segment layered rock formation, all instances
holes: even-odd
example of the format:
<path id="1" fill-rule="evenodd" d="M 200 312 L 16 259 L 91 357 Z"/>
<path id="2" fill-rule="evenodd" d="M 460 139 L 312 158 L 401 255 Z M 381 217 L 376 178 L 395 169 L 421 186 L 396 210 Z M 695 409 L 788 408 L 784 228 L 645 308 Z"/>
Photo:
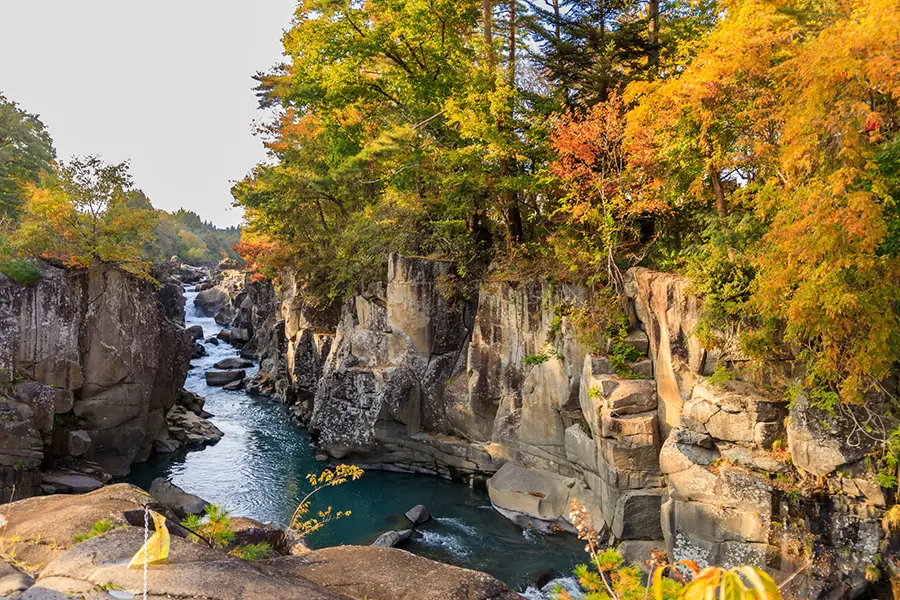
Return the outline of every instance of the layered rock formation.
<path id="1" fill-rule="evenodd" d="M 796 570 L 804 571 L 791 582 L 802 598 L 856 592 L 866 587 L 863 572 L 883 559 L 887 547 L 879 523 L 887 498 L 862 459 L 877 447 L 860 433 L 861 417 L 822 414 L 800 398 L 789 409 L 781 389 L 801 368 L 789 359 L 754 369 L 727 338 L 722 348 L 707 350 L 694 333 L 703 308 L 682 277 L 633 268 L 625 278 L 632 327 L 621 343 L 647 357 L 615 369 L 606 353 L 593 353 L 581 343 L 567 315 L 586 300 L 586 290 L 537 282 L 483 281 L 472 298 L 462 299 L 446 292 L 452 264 L 392 255 L 386 286 L 371 288 L 344 305 L 337 326 L 299 303 L 295 287 L 287 286 L 280 320 L 275 319 L 258 385 L 290 406 L 308 424 L 322 456 L 392 469 L 433 473 L 488 487 L 495 506 L 516 522 L 549 530 L 568 529 L 568 506 L 574 499 L 587 507 L 596 525 L 633 552 L 665 547 L 672 560 L 691 559 L 701 564 L 758 564 L 783 579 Z M 739 377 L 709 379 L 717 365 L 727 366 Z"/>
<path id="2" fill-rule="evenodd" d="M 166 415 L 174 405 L 185 380 L 191 354 L 191 336 L 167 317 L 167 311 L 150 284 L 111 267 L 97 264 L 89 270 L 74 271 L 43 265 L 41 280 L 32 287 L 21 287 L 0 275 L 0 409 L 4 415 L 0 424 L 6 434 L 0 437 L 0 464 L 17 472 L 17 498 L 39 491 L 26 480 L 45 460 L 57 457 L 80 456 L 95 462 L 114 476 L 127 473 L 132 463 L 146 460 L 158 435 L 167 428 Z M 0 490 L 7 501 L 11 490 Z"/>

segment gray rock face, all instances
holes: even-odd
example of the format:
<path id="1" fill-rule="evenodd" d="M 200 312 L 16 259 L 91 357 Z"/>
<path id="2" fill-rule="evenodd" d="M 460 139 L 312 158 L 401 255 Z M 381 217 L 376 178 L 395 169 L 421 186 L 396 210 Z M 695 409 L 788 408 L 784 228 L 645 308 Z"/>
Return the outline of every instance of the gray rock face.
<path id="1" fill-rule="evenodd" d="M 6 562 L 0 560 L 0 597 L 7 598 L 14 598 L 14 595 L 24 591 L 31 587 L 34 583 L 34 579 L 30 576 L 21 572 Z"/>
<path id="2" fill-rule="evenodd" d="M 847 407 L 848 414 L 833 415 L 811 406 L 807 398 L 799 397 L 792 405 L 787 423 L 787 438 L 793 461 L 796 466 L 806 472 L 819 476 L 827 476 L 840 467 L 859 461 L 875 449 L 874 440 L 860 431 L 857 424 L 849 413 L 852 409 Z"/>
<path id="3" fill-rule="evenodd" d="M 386 286 L 373 286 L 343 306 L 339 323 L 309 310 L 299 298 L 303 292 L 288 283 L 270 348 L 278 351 L 261 359 L 261 373 L 248 387 L 284 400 L 298 419 L 308 421 L 322 459 L 356 460 L 392 469 L 439 474 L 477 485 L 487 479 L 492 500 L 499 511 L 520 524 L 567 527 L 568 505 L 575 500 L 585 506 L 597 530 L 641 548 L 666 547 L 671 560 L 690 559 L 702 564 L 758 564 L 785 577 L 800 559 L 793 551 L 810 532 L 823 547 L 838 548 L 819 574 L 825 592 L 856 581 L 880 543 L 876 525 L 887 500 L 860 459 L 872 449 L 846 444 L 853 431 L 796 404 L 785 431 L 786 403 L 769 391 L 770 376 L 750 373 L 732 340 L 726 340 L 726 351 L 707 351 L 693 333 L 703 308 L 682 277 L 634 268 L 625 275 L 632 320 L 625 343 L 649 355 L 634 362 L 627 377 L 618 375 L 606 355 L 588 353 L 566 315 L 586 299 L 585 289 L 530 282 L 513 284 L 486 278 L 470 302 L 451 302 L 440 291 L 452 264 L 392 255 Z M 787 438 L 796 467 L 814 475 L 826 475 L 834 495 L 801 503 L 781 490 L 796 472 L 772 446 Z M 713 386 L 705 379 L 724 358 L 740 379 Z M 781 361 L 771 367 L 790 378 L 795 366 Z M 830 514 L 842 528 L 824 524 Z M 245 313 L 253 307 L 235 303 Z"/>
<path id="4" fill-rule="evenodd" d="M 0 411 L 5 403 L 21 420 L 11 419 L 0 424 L 15 434 L 0 438 L 0 464 L 39 464 L 44 455 L 33 442 L 39 437 L 48 442 L 50 435 L 66 436 L 68 431 L 81 430 L 91 437 L 87 457 L 114 475 L 125 475 L 133 462 L 145 460 L 186 377 L 191 351 L 191 336 L 167 318 L 166 311 L 151 285 L 114 268 L 98 264 L 89 270 L 73 271 L 43 265 L 42 278 L 34 287 L 24 288 L 0 276 L 0 381 L 11 381 L 15 372 L 36 383 L 25 383 L 21 395 L 11 407 L 7 399 L 0 399 Z M 55 432 L 56 423 L 72 423 L 71 429 Z M 31 409 L 28 415 L 17 407 L 23 403 Z M 67 415 L 65 419 L 54 419 L 54 415 Z"/>

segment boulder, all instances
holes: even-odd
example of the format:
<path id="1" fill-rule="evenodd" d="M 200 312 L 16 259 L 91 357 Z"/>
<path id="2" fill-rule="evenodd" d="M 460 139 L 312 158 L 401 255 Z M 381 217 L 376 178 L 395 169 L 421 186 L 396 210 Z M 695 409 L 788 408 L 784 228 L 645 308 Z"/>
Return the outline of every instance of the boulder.
<path id="1" fill-rule="evenodd" d="M 176 440 L 179 446 L 199 446 L 217 443 L 224 435 L 213 423 L 181 406 L 176 405 L 167 413 L 168 433 L 170 438 Z"/>
<path id="2" fill-rule="evenodd" d="M 207 371 L 205 374 L 205 379 L 208 386 L 223 386 L 234 381 L 240 381 L 246 377 L 246 370 L 229 370 L 227 371 Z"/>
<path id="3" fill-rule="evenodd" d="M 504 584 L 487 574 L 440 563 L 398 549 L 372 546 L 342 546 L 313 551 L 297 557 L 278 558 L 268 563 L 274 573 L 281 573 L 305 579 L 323 588 L 355 600 L 521 600 L 520 596 L 509 590 Z"/>
<path id="4" fill-rule="evenodd" d="M 419 525 L 424 523 L 431 519 L 430 511 L 423 505 L 416 505 L 404 514 L 414 525 Z"/>
<path id="5" fill-rule="evenodd" d="M 389 531 L 382 534 L 373 542 L 372 546 L 389 547 L 393 547 L 408 539 L 412 535 L 413 529 L 405 529 L 407 530 L 393 531 Z"/>
<path id="6" fill-rule="evenodd" d="M 183 519 L 192 514 L 197 515 L 203 514 L 205 508 L 209 503 L 198 496 L 186 492 L 163 477 L 153 480 L 148 492 L 161 504 L 173 512 L 179 519 Z"/>
<path id="7" fill-rule="evenodd" d="M 251 334 L 249 330 L 245 328 L 233 327 L 230 330 L 230 341 L 233 343 L 245 343 L 251 340 Z"/>
<path id="8" fill-rule="evenodd" d="M 685 424 L 691 428 L 709 434 L 715 439 L 732 442 L 754 443 L 763 447 L 773 433 L 758 428 L 769 425 L 779 431 L 787 414 L 787 404 L 781 398 L 775 398 L 751 384 L 740 381 L 728 381 L 713 385 L 704 380 L 694 387 L 691 398 L 684 406 L 683 417 Z"/>
<path id="9" fill-rule="evenodd" d="M 213 287 L 199 292 L 195 298 L 194 302 L 195 306 L 200 313 L 206 316 L 213 316 L 220 311 L 222 307 L 229 303 L 230 299 L 227 293 L 217 287 Z"/>
<path id="10" fill-rule="evenodd" d="M 192 347 L 192 351 L 191 358 L 194 359 L 198 359 L 203 357 L 207 355 L 207 352 L 204 346 L 200 343 L 194 342 Z"/>
<path id="11" fill-rule="evenodd" d="M 17 594 L 23 592 L 29 588 L 34 584 L 34 579 L 29 575 L 17 569 L 3 560 L 0 560 L 0 597 L 5 598 L 16 598 Z"/>
<path id="12" fill-rule="evenodd" d="M 83 430 L 68 431 L 67 438 L 67 444 L 68 454 L 74 457 L 78 457 L 84 455 L 89 451 L 91 443 L 91 439 L 88 433 Z"/>
<path id="13" fill-rule="evenodd" d="M 244 384 L 244 380 L 236 380 L 238 381 L 233 381 L 229 383 L 222 386 L 224 390 L 231 391 L 238 391 L 242 389 Z"/>
<path id="14" fill-rule="evenodd" d="M 54 494 L 81 494 L 93 491 L 102 487 L 102 482 L 94 478 L 79 474 L 74 474 L 62 472 L 48 472 L 41 475 L 42 488 L 44 488 L 45 493 Z"/>
<path id="15" fill-rule="evenodd" d="M 214 364 L 214 368 L 222 370 L 241 369 L 252 367 L 254 363 L 250 360 L 238 357 L 228 357 Z"/>
<path id="16" fill-rule="evenodd" d="M 182 390 L 177 399 L 177 404 L 198 415 L 199 416 L 204 416 L 205 412 L 203 409 L 205 405 L 205 398 L 196 393 L 185 390 Z"/>
<path id="17" fill-rule="evenodd" d="M 570 491 L 575 481 L 549 472 L 524 467 L 508 461 L 492 477 L 488 483 L 488 492 L 492 505 L 502 514 L 518 524 L 524 524 L 529 521 L 536 526 L 549 530 L 553 524 L 568 527 L 565 521 L 568 509 Z"/>
<path id="18" fill-rule="evenodd" d="M 186 331 L 192 335 L 195 341 L 203 339 L 204 333 L 202 325 L 194 325 L 187 328 Z"/>
<path id="19" fill-rule="evenodd" d="M 204 343 L 216 346 L 220 345 L 219 344 L 219 338 L 215 337 L 211 337 L 207 339 L 206 339 Z"/>
<path id="20" fill-rule="evenodd" d="M 9 521 L 3 529 L 3 538 L 10 540 L 16 539 L 21 541 L 10 542 L 7 552 L 14 552 L 18 560 L 25 564 L 45 566 L 75 544 L 75 536 L 88 533 L 97 521 L 110 520 L 116 527 L 128 525 L 126 513 L 136 510 L 142 511 L 143 505 L 154 500 L 145 492 L 128 484 L 114 484 L 83 495 L 55 495 L 30 498 L 8 504 L 3 511 Z"/>
<path id="21" fill-rule="evenodd" d="M 864 416 L 858 415 L 855 420 L 851 414 L 831 414 L 823 410 L 813 407 L 805 396 L 800 395 L 791 405 L 789 417 L 787 421 L 787 438 L 793 464 L 803 471 L 818 476 L 830 475 L 840 467 L 859 461 L 875 449 L 875 442 L 872 436 L 860 433 L 857 422 L 865 422 Z M 845 411 L 854 411 L 852 407 L 846 406 Z"/>
<path id="22" fill-rule="evenodd" d="M 169 556 L 166 561 L 151 566 L 148 581 L 148 596 L 152 598 L 203 598 L 209 600 L 343 600 L 345 596 L 337 592 L 328 591 L 296 575 L 259 563 L 253 564 L 202 544 L 190 542 L 172 535 Z M 70 549 L 48 564 L 34 585 L 21 596 L 21 600 L 48 600 L 54 598 L 84 597 L 94 599 L 116 598 L 103 590 L 114 590 L 139 596 L 143 587 L 143 573 L 141 569 L 128 569 L 127 564 L 143 543 L 143 530 L 138 527 L 125 527 L 88 540 Z"/>
<path id="23" fill-rule="evenodd" d="M 231 343 L 231 331 L 229 328 L 225 328 L 220 330 L 217 335 L 217 339 L 223 341 L 227 343 Z"/>

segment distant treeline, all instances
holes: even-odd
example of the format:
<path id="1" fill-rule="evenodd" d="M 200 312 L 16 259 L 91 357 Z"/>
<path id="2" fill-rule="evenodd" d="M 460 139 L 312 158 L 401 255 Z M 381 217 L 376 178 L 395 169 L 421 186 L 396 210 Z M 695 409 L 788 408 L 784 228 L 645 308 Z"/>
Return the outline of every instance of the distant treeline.
<path id="1" fill-rule="evenodd" d="M 181 209 L 173 213 L 155 209 L 146 195 L 134 186 L 128 163 L 108 164 L 97 156 L 74 157 L 66 161 L 57 160 L 51 137 L 40 119 L 0 94 L 0 272 L 26 284 L 38 276 L 37 269 L 29 260 L 37 258 L 54 261 L 73 267 L 85 267 L 95 260 L 109 262 L 140 276 L 148 276 L 152 265 L 176 256 L 189 264 L 206 264 L 237 256 L 233 247 L 240 237 L 239 227 L 217 228 L 192 211 Z"/>

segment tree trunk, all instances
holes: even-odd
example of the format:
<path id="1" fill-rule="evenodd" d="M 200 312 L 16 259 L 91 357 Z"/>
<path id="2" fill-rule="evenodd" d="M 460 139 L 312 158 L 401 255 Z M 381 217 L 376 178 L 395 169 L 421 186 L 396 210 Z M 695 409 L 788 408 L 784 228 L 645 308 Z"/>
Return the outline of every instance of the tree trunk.
<path id="1" fill-rule="evenodd" d="M 648 16 L 649 20 L 648 31 L 648 35 L 650 47 L 648 54 L 648 62 L 651 67 L 657 67 L 659 62 L 660 47 L 659 46 L 659 17 L 660 5 L 659 0 L 648 0 Z"/>
<path id="2" fill-rule="evenodd" d="M 552 0 L 552 4 L 554 13 L 554 26 L 555 38 L 558 44 L 561 40 L 561 21 L 559 4 L 559 0 Z"/>
<path id="3" fill-rule="evenodd" d="M 506 190 L 503 194 L 507 215 L 506 219 L 510 240 L 516 243 L 521 242 L 524 237 L 523 224 L 516 190 Z M 509 84 L 514 90 L 516 83 L 516 20 L 517 0 L 509 0 L 508 69 Z M 501 162 L 501 175 L 507 180 L 514 170 L 515 164 L 508 156 L 504 156 Z M 510 105 L 509 109 L 511 118 L 515 107 Z"/>
<path id="4" fill-rule="evenodd" d="M 492 27 L 493 15 L 492 0 L 483 0 L 482 4 L 483 12 L 483 28 L 484 38 L 489 64 L 493 64 L 493 40 Z"/>
<path id="5" fill-rule="evenodd" d="M 723 185 L 719 171 L 714 167 L 710 167 L 709 172 L 712 183 L 714 193 L 716 202 L 716 207 L 719 218 L 724 219 L 727 215 L 728 211 L 728 207 Z"/>

